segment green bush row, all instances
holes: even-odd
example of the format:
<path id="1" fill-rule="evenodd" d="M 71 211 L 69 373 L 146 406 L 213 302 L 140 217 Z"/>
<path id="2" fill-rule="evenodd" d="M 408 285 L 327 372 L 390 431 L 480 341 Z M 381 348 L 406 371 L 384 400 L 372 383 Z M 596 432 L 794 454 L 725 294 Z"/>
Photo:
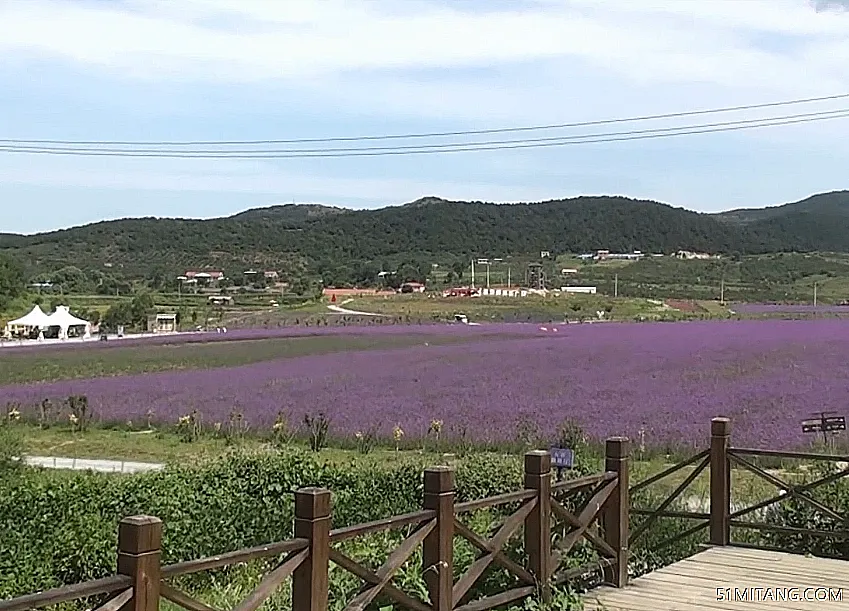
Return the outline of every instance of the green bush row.
<path id="1" fill-rule="evenodd" d="M 164 523 L 163 562 L 168 563 L 202 557 L 292 537 L 293 492 L 300 487 L 319 486 L 333 490 L 333 526 L 351 525 L 420 509 L 425 465 L 409 462 L 392 466 L 329 465 L 304 452 L 262 455 L 235 454 L 201 466 L 170 467 L 164 471 L 132 476 L 116 476 L 108 474 L 51 472 L 27 468 L 0 470 L 0 598 L 17 596 L 42 589 L 114 574 L 118 521 L 125 516 L 144 514 L 160 517 Z M 519 459 L 472 456 L 457 462 L 457 502 L 503 493 L 521 485 L 521 465 Z"/>

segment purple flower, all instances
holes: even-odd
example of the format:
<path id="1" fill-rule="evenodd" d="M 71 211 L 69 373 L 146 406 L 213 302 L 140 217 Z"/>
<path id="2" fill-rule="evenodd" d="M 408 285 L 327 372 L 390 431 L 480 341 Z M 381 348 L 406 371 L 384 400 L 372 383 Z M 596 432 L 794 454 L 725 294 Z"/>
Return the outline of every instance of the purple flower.
<path id="1" fill-rule="evenodd" d="M 446 334 L 446 327 L 321 328 L 322 333 L 421 334 L 422 344 L 406 348 L 357 351 L 281 359 L 237 367 L 178 371 L 39 384 L 0 386 L 0 406 L 10 401 L 33 407 L 44 399 L 86 394 L 90 410 L 108 422 L 143 421 L 150 410 L 155 420 L 171 423 L 196 408 L 206 424 L 225 420 L 237 409 L 253 427 L 271 427 L 279 411 L 289 411 L 293 422 L 300 422 L 305 414 L 327 413 L 333 434 L 350 434 L 375 427 L 388 439 L 397 424 L 412 438 L 425 436 L 433 419 L 444 422 L 446 438 L 463 427 L 479 441 L 514 439 L 519 421 L 532 421 L 552 440 L 565 419 L 575 422 L 597 440 L 611 435 L 644 436 L 647 444 L 707 444 L 710 418 L 723 415 L 732 418 L 734 444 L 789 448 L 806 443 L 799 422 L 818 410 L 839 410 L 849 393 L 849 365 L 846 358 L 849 323 L 838 320 L 794 321 L 771 320 L 653 324 L 605 324 L 560 326 L 555 334 L 529 325 L 490 325 L 479 327 L 456 327 L 456 332 L 470 335 L 463 344 L 426 346 L 428 333 Z M 259 331 L 240 333 L 240 338 L 266 337 Z M 283 329 L 281 333 L 303 333 L 317 329 Z M 490 334 L 488 341 L 475 341 L 474 334 Z M 491 333 L 496 326 L 504 335 L 492 340 Z"/>

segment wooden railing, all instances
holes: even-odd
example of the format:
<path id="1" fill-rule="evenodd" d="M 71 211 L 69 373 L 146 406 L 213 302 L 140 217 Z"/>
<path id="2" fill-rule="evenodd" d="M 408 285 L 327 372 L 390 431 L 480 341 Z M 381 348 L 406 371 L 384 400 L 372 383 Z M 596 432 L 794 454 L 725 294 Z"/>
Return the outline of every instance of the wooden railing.
<path id="1" fill-rule="evenodd" d="M 690 519 L 696 524 L 663 541 L 651 542 L 654 551 L 708 528 L 711 545 L 740 545 L 731 541 L 731 527 L 816 536 L 849 537 L 849 517 L 811 497 L 810 491 L 849 475 L 849 466 L 809 483 L 793 485 L 755 465 L 748 457 L 833 461 L 849 461 L 847 456 L 734 448 L 730 444 L 730 421 L 722 417 L 711 421 L 711 447 L 630 487 L 628 439 L 607 439 L 604 473 L 553 483 L 550 454 L 546 451 L 529 452 L 524 459 L 524 489 L 479 500 L 455 503 L 454 472 L 449 466 L 425 469 L 422 510 L 363 524 L 331 529 L 331 491 L 312 487 L 295 492 L 294 539 L 166 566 L 160 565 L 163 522 L 152 516 L 124 518 L 119 525 L 117 575 L 0 602 L 0 611 L 22 611 L 99 596 L 110 597 L 95 611 L 156 611 L 161 597 L 188 611 L 218 611 L 170 584 L 173 578 L 232 566 L 259 559 L 281 558 L 235 611 L 255 611 L 292 577 L 292 608 L 298 611 L 327 611 L 329 593 L 328 570 L 331 562 L 365 582 L 345 609 L 362 611 L 380 595 L 411 611 L 483 611 L 511 603 L 537 593 L 542 600 L 550 599 L 552 587 L 600 569 L 603 582 L 618 587 L 627 586 L 629 552 L 660 518 Z M 740 518 L 787 499 L 796 499 L 831 520 L 836 529 L 798 528 L 745 521 Z M 338 544 L 353 538 L 403 528 L 411 529 L 409 535 L 391 552 L 381 567 L 373 570 L 342 552 Z M 731 512 L 732 466 L 738 466 L 784 491 L 748 507 Z M 391 579 L 421 546 L 422 568 L 428 596 L 418 599 L 394 586 Z M 631 508 L 631 496 L 691 466 L 692 470 L 660 504 L 652 509 Z M 669 509 L 706 469 L 710 476 L 710 507 L 708 512 L 677 511 Z M 489 539 L 475 532 L 462 519 L 473 511 L 519 504 Z M 493 564 L 513 575 L 520 585 L 476 600 L 470 600 L 474 587 Z M 454 536 L 461 536 L 480 554 L 455 582 L 454 578 Z M 582 540 L 598 553 L 599 559 L 576 567 L 563 567 L 568 554 Z M 509 557 L 504 546 L 522 531 L 524 539 L 524 561 Z M 586 500 L 571 510 L 563 500 L 574 501 L 580 493 Z M 631 532 L 628 520 L 640 517 Z"/>
<path id="2" fill-rule="evenodd" d="M 811 462 L 848 462 L 849 456 L 731 447 L 731 424 L 729 418 L 714 418 L 711 422 L 710 447 L 675 465 L 632 486 L 630 492 L 633 496 L 647 487 L 687 468 L 693 466 L 689 474 L 655 509 L 630 508 L 630 515 L 645 518 L 634 527 L 630 541 L 630 546 L 638 542 L 653 524 L 660 518 L 672 518 L 692 520 L 695 525 L 667 539 L 652 544 L 652 550 L 658 550 L 706 529 L 709 530 L 708 542 L 712 545 L 734 545 L 750 547 L 766 547 L 732 540 L 731 527 L 802 536 L 829 537 L 849 541 L 849 512 L 843 507 L 843 513 L 827 506 L 810 496 L 811 491 L 849 475 L 849 467 L 845 467 L 816 480 L 796 485 L 786 481 L 753 463 L 749 458 L 794 459 Z M 831 530 L 795 527 L 741 520 L 741 518 L 790 499 L 799 501 L 829 520 L 835 528 Z M 732 511 L 732 466 L 748 472 L 776 487 L 775 495 L 746 507 Z M 710 478 L 709 512 L 673 511 L 667 510 L 707 468 Z"/>
<path id="3" fill-rule="evenodd" d="M 331 529 L 331 491 L 311 487 L 295 492 L 294 539 L 161 567 L 162 522 L 153 516 L 126 517 L 119 525 L 117 576 L 59 588 L 0 602 L 0 611 L 24 611 L 95 596 L 110 597 L 95 611 L 156 611 L 162 598 L 188 611 L 218 611 L 169 583 L 172 578 L 230 566 L 262 558 L 282 558 L 238 606 L 235 611 L 255 611 L 292 577 L 292 608 L 298 611 L 327 611 L 329 594 L 328 568 L 331 562 L 365 582 L 345 609 L 362 611 L 380 595 L 410 611 L 484 611 L 538 594 L 542 600 L 550 599 L 552 586 L 601 568 L 603 581 L 622 588 L 627 583 L 628 501 L 628 440 L 614 437 L 606 442 L 606 465 L 604 473 L 553 483 L 550 454 L 546 451 L 529 452 L 524 459 L 524 489 L 484 499 L 455 504 L 454 471 L 446 466 L 424 470 L 423 510 L 364 524 Z M 411 533 L 390 553 L 381 568 L 373 570 L 343 553 L 337 544 L 352 538 L 409 526 Z M 393 585 L 392 578 L 420 546 L 422 550 L 422 568 L 428 596 L 421 601 Z M 507 517 L 490 538 L 478 534 L 461 519 L 473 511 L 519 503 L 519 508 Z M 492 564 L 506 570 L 518 580 L 519 586 L 471 601 L 472 589 Z M 454 538 L 457 534 L 479 551 L 478 557 L 455 582 L 454 577 Z M 578 567 L 562 568 L 566 556 L 581 539 L 597 551 L 601 559 Z M 522 530 L 524 538 L 524 562 L 513 560 L 504 551 L 505 545 Z M 572 500 L 581 492 L 588 499 L 571 512 L 561 501 L 565 498 Z"/>

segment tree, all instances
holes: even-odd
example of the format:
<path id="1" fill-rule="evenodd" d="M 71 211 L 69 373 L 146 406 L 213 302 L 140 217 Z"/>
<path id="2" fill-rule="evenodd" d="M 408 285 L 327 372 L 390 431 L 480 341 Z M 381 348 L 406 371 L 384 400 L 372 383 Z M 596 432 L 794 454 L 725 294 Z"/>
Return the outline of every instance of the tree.
<path id="1" fill-rule="evenodd" d="M 146 324 L 148 315 L 154 311 L 154 302 L 150 293 L 142 292 L 133 297 L 131 304 L 132 325 L 141 326 Z"/>
<path id="2" fill-rule="evenodd" d="M 312 288 L 312 284 L 309 279 L 302 276 L 298 276 L 292 281 L 291 286 L 291 290 L 294 294 L 301 295 L 305 295 L 309 293 Z"/>
<path id="3" fill-rule="evenodd" d="M 84 271 L 78 267 L 73 265 L 69 265 L 53 272 L 53 273 L 44 275 L 43 279 L 51 282 L 56 286 L 61 287 L 62 292 L 66 294 L 71 293 L 90 293 L 94 291 L 96 284 L 92 282 Z"/>
<path id="4" fill-rule="evenodd" d="M 108 309 L 103 318 L 103 324 L 108 328 L 113 330 L 120 326 L 127 326 L 132 324 L 133 315 L 131 302 L 127 301 L 122 301 L 113 305 Z"/>
<path id="5" fill-rule="evenodd" d="M 451 271 L 453 271 L 456 276 L 458 280 L 462 280 L 465 271 L 467 266 L 466 262 L 462 260 L 458 260 L 453 263 L 451 267 Z"/>
<path id="6" fill-rule="evenodd" d="M 12 300 L 22 295 L 25 289 L 24 275 L 21 267 L 15 260 L 4 254 L 0 253 L 0 307 L 4 307 Z"/>
<path id="7" fill-rule="evenodd" d="M 122 301 L 110 307 L 103 318 L 103 322 L 109 329 L 114 329 L 118 326 L 132 326 L 138 328 L 146 327 L 148 315 L 154 311 L 154 303 L 152 297 L 149 293 L 139 293 L 130 301 Z"/>

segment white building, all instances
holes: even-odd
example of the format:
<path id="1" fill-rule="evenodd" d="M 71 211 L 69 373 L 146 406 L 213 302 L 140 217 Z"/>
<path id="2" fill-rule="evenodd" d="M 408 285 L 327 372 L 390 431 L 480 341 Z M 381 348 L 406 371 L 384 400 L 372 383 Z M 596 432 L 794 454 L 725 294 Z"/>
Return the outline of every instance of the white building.
<path id="1" fill-rule="evenodd" d="M 569 293 L 597 294 L 597 287 L 593 286 L 567 286 L 560 288 L 561 292 Z"/>

